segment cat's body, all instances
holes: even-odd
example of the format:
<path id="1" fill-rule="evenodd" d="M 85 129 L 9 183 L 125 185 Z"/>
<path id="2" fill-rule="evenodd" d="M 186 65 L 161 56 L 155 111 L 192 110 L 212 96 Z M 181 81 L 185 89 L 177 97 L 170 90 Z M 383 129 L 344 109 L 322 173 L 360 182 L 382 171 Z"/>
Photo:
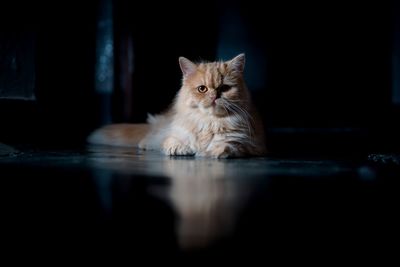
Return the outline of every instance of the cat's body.
<path id="1" fill-rule="evenodd" d="M 251 102 L 250 96 L 243 78 L 243 73 L 245 58 L 243 53 L 231 60 L 224 62 L 204 62 L 196 64 L 183 57 L 178 58 L 183 75 L 182 86 L 170 108 L 165 113 L 155 116 L 150 116 L 147 124 L 117 124 L 106 126 L 95 131 L 88 139 L 89 143 L 136 147 L 149 150 L 161 150 L 167 155 L 190 155 L 220 158 L 264 155 L 265 149 L 263 126 Z"/>

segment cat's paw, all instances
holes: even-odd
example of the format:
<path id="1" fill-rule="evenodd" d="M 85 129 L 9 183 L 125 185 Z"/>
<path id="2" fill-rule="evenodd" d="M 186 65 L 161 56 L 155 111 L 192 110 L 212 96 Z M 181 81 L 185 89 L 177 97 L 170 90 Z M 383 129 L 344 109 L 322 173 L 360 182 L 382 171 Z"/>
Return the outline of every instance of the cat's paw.
<path id="1" fill-rule="evenodd" d="M 138 143 L 138 148 L 143 150 L 147 150 L 147 140 L 143 139 Z"/>
<path id="2" fill-rule="evenodd" d="M 220 159 L 230 158 L 238 156 L 238 151 L 233 146 L 226 144 L 216 144 L 218 145 L 214 145 L 206 151 L 206 156 L 207 156 Z"/>
<path id="3" fill-rule="evenodd" d="M 166 155 L 175 156 L 191 156 L 195 154 L 195 151 L 190 146 L 182 144 L 180 141 L 174 138 L 168 138 L 164 141 L 163 146 L 163 150 Z"/>

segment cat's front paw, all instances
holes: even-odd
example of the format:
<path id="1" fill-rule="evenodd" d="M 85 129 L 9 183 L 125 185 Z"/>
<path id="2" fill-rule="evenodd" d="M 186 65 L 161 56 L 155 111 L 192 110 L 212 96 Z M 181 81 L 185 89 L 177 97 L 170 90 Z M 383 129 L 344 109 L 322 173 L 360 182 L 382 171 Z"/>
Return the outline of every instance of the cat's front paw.
<path id="1" fill-rule="evenodd" d="M 180 141 L 174 138 L 168 138 L 164 141 L 163 146 L 163 150 L 166 155 L 175 156 L 191 156 L 195 154 L 195 151 L 190 146 L 182 144 Z"/>
<path id="2" fill-rule="evenodd" d="M 206 155 L 207 156 L 220 159 L 236 157 L 239 156 L 239 151 L 232 146 L 227 144 L 225 144 L 221 143 L 223 144 L 218 144 L 214 145 L 207 150 Z"/>

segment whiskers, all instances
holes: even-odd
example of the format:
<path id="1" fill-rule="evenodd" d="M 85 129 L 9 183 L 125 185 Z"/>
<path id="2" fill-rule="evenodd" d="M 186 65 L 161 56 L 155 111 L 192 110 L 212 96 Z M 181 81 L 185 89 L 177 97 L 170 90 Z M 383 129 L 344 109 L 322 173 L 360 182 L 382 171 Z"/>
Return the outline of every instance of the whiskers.
<path id="1" fill-rule="evenodd" d="M 228 100 L 222 97 L 220 103 L 222 107 L 226 110 L 227 114 L 229 114 L 233 116 L 236 120 L 238 124 L 245 127 L 247 131 L 250 138 L 251 140 L 253 136 L 253 131 L 255 123 L 254 120 L 249 112 L 239 104 L 243 103 L 243 101 L 239 100 Z"/>

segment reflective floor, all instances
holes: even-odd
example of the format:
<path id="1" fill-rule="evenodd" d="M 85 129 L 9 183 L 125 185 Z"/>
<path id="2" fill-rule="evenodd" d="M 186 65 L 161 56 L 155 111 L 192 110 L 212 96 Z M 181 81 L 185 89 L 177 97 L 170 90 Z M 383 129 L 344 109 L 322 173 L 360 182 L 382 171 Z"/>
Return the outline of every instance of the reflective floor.
<path id="1" fill-rule="evenodd" d="M 212 259 L 227 263 L 244 258 L 250 267 L 252 261 L 272 262 L 278 259 L 281 263 L 303 261 L 321 264 L 348 261 L 383 262 L 398 254 L 399 220 L 398 215 L 400 167 L 396 162 L 379 162 L 367 157 L 351 158 L 274 157 L 222 160 L 166 157 L 157 153 L 105 147 L 89 147 L 83 150 L 68 151 L 64 150 L 3 149 L 0 154 L 1 186 L 1 234 L 2 254 L 16 260 L 28 257 L 33 260 L 65 262 L 70 260 L 85 259 L 91 262 L 105 261 L 137 263 L 140 258 L 149 261 L 181 261 L 185 264 L 206 263 Z"/>

